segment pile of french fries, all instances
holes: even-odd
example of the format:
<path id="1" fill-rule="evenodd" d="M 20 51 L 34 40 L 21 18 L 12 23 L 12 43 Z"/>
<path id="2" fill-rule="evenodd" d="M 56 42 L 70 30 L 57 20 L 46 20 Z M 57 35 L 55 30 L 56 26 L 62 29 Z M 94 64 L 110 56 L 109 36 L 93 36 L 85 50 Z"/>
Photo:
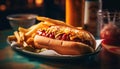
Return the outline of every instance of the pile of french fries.
<path id="1" fill-rule="evenodd" d="M 29 45 L 30 47 L 30 45 L 34 46 L 34 41 L 33 43 L 34 40 L 33 39 L 35 35 L 35 31 L 39 28 L 40 24 L 39 22 L 38 24 L 34 25 L 27 29 L 25 28 L 20 27 L 19 26 L 18 31 L 14 31 L 14 35 L 12 35 L 8 36 L 8 40 L 11 41 L 15 41 L 19 44 L 21 45 L 19 46 L 24 46 L 24 47 Z"/>

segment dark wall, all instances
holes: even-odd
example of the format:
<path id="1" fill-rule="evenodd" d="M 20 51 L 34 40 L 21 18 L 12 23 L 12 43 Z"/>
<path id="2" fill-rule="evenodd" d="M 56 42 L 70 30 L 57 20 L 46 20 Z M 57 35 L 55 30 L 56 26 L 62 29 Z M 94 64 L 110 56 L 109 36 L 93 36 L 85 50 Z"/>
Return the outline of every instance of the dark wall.
<path id="1" fill-rule="evenodd" d="M 120 0 L 103 0 L 103 9 L 107 9 L 108 10 L 113 11 L 117 10 L 118 12 L 120 9 Z"/>
<path id="2" fill-rule="evenodd" d="M 27 0 L 8 0 L 9 1 L 11 2 L 10 6 L 9 3 L 6 3 L 7 0 L 1 0 L 0 1 L 0 6 L 3 4 L 7 5 L 7 9 L 4 11 L 0 11 L 0 30 L 7 29 L 11 28 L 9 24 L 7 19 L 6 18 L 7 15 L 21 13 L 32 13 L 37 14 L 41 16 L 44 16 L 52 18 L 61 20 L 65 20 L 65 9 L 63 8 L 65 8 L 64 4 L 66 3 L 62 3 L 66 0 L 56 0 L 57 1 L 59 2 L 56 2 L 61 4 L 59 5 L 55 4 L 55 1 L 55 0 L 49 0 L 44 0 L 44 3 L 42 7 L 36 7 L 34 6 L 30 8 L 26 6 L 27 2 Z M 111 11 L 112 9 L 112 11 L 115 10 L 119 10 L 120 8 L 120 4 L 119 0 L 103 0 L 103 9 L 107 9 Z"/>
<path id="3" fill-rule="evenodd" d="M 36 14 L 40 16 L 44 16 L 56 19 L 63 20 L 64 20 L 65 16 L 64 18 L 65 15 L 64 10 L 62 7 L 64 6 L 61 6 L 61 1 L 64 1 L 62 0 L 58 0 L 58 2 L 59 3 L 55 4 L 55 0 L 44 0 L 44 2 L 41 7 L 39 7 L 35 6 L 35 3 L 33 3 L 33 7 L 31 4 L 32 7 L 27 6 L 27 0 L 8 0 L 10 1 L 10 5 L 6 3 L 6 0 L 0 0 L 0 8 L 2 4 L 3 6 L 3 4 L 6 5 L 7 9 L 3 11 L 0 10 L 0 30 L 8 29 L 11 28 L 7 19 L 6 20 L 6 16 L 10 15 L 11 14 L 26 13 L 31 13 Z"/>

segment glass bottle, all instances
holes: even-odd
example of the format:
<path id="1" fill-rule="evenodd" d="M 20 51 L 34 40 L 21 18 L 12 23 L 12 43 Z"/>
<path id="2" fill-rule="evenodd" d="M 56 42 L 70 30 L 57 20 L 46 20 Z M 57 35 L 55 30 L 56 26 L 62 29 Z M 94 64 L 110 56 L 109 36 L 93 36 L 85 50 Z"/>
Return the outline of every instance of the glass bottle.
<path id="1" fill-rule="evenodd" d="M 98 28 L 97 25 L 98 25 L 97 20 L 97 14 L 99 1 L 97 0 L 85 0 L 85 8 L 84 21 L 84 26 L 86 30 L 90 32 L 91 32 L 96 38 L 98 34 L 97 33 L 98 29 L 97 31 Z"/>

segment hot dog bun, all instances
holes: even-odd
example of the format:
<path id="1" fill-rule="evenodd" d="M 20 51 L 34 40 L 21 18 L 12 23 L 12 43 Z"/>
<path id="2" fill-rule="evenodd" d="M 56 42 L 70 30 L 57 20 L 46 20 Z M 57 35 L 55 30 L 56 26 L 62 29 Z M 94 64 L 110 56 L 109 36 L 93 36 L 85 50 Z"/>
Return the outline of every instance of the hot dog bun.
<path id="1" fill-rule="evenodd" d="M 46 18 L 44 17 L 42 18 L 43 17 L 39 18 L 38 17 L 38 21 L 40 19 L 42 21 L 41 24 L 41 25 L 36 34 L 34 38 L 34 42 L 35 48 L 45 48 L 54 50 L 60 54 L 65 55 L 82 55 L 87 53 L 91 53 L 95 51 L 95 49 L 96 43 L 94 38 L 92 34 L 87 31 L 83 30 L 84 29 L 79 29 L 75 27 L 66 25 L 64 22 L 57 20 Z M 59 38 L 60 36 L 60 40 Z M 63 38 L 64 37 L 66 38 Z"/>
<path id="2" fill-rule="evenodd" d="M 94 49 L 91 47 L 87 45 L 80 42 L 67 41 L 57 40 L 45 37 L 37 35 L 36 35 L 34 39 L 36 40 L 34 40 L 35 42 L 35 46 L 38 48 L 45 48 L 54 50 L 60 54 L 65 55 L 79 55 L 89 53 L 94 52 Z"/>

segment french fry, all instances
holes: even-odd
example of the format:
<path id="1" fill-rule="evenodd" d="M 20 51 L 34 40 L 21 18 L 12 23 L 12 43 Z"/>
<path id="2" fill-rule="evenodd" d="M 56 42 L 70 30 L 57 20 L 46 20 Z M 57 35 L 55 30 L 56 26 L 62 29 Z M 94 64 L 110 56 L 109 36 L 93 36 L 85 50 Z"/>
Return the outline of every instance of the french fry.
<path id="1" fill-rule="evenodd" d="M 26 36 L 30 36 L 41 27 L 41 23 L 37 23 L 39 24 L 35 25 L 35 27 L 34 27 L 24 35 Z"/>
<path id="2" fill-rule="evenodd" d="M 65 25 L 63 26 L 69 26 L 65 24 L 65 22 L 58 20 L 52 19 L 50 18 L 37 16 L 37 20 L 44 21 L 52 24 L 59 25 L 63 25 L 61 26 Z"/>
<path id="3" fill-rule="evenodd" d="M 28 31 L 32 30 L 35 26 L 36 27 L 37 24 L 34 25 L 29 28 L 28 27 Z"/>
<path id="4" fill-rule="evenodd" d="M 34 37 L 36 34 L 37 33 L 33 33 L 31 37 L 34 38 Z"/>
<path id="5" fill-rule="evenodd" d="M 19 35 L 21 40 L 19 41 L 24 41 L 25 40 L 24 35 L 24 33 L 23 32 L 19 32 Z"/>
<path id="6" fill-rule="evenodd" d="M 70 25 L 68 25 L 64 22 L 62 21 L 49 18 L 45 17 L 37 16 L 37 20 L 44 21 L 44 23 L 56 25 L 57 25 L 61 26 L 59 25 L 69 27 L 77 29 L 79 28 L 76 28 Z"/>
<path id="7" fill-rule="evenodd" d="M 24 41 L 23 40 L 23 46 L 25 47 L 29 45 Z"/>
<path id="8" fill-rule="evenodd" d="M 33 45 L 34 43 L 34 38 L 31 37 L 27 39 L 26 43 L 29 45 Z"/>
<path id="9" fill-rule="evenodd" d="M 27 29 L 20 27 L 19 26 L 18 31 L 26 33 L 27 31 L 28 33 L 28 29 Z"/>
<path id="10" fill-rule="evenodd" d="M 17 40 L 15 36 L 16 35 L 10 35 L 10 37 L 9 35 L 7 39 L 10 41 L 16 41 Z"/>
<path id="11" fill-rule="evenodd" d="M 79 29 L 83 29 L 83 27 L 76 27 Z"/>
<path id="12" fill-rule="evenodd" d="M 15 31 L 14 34 L 17 39 L 17 42 L 20 43 L 21 41 L 20 36 L 18 31 Z"/>

